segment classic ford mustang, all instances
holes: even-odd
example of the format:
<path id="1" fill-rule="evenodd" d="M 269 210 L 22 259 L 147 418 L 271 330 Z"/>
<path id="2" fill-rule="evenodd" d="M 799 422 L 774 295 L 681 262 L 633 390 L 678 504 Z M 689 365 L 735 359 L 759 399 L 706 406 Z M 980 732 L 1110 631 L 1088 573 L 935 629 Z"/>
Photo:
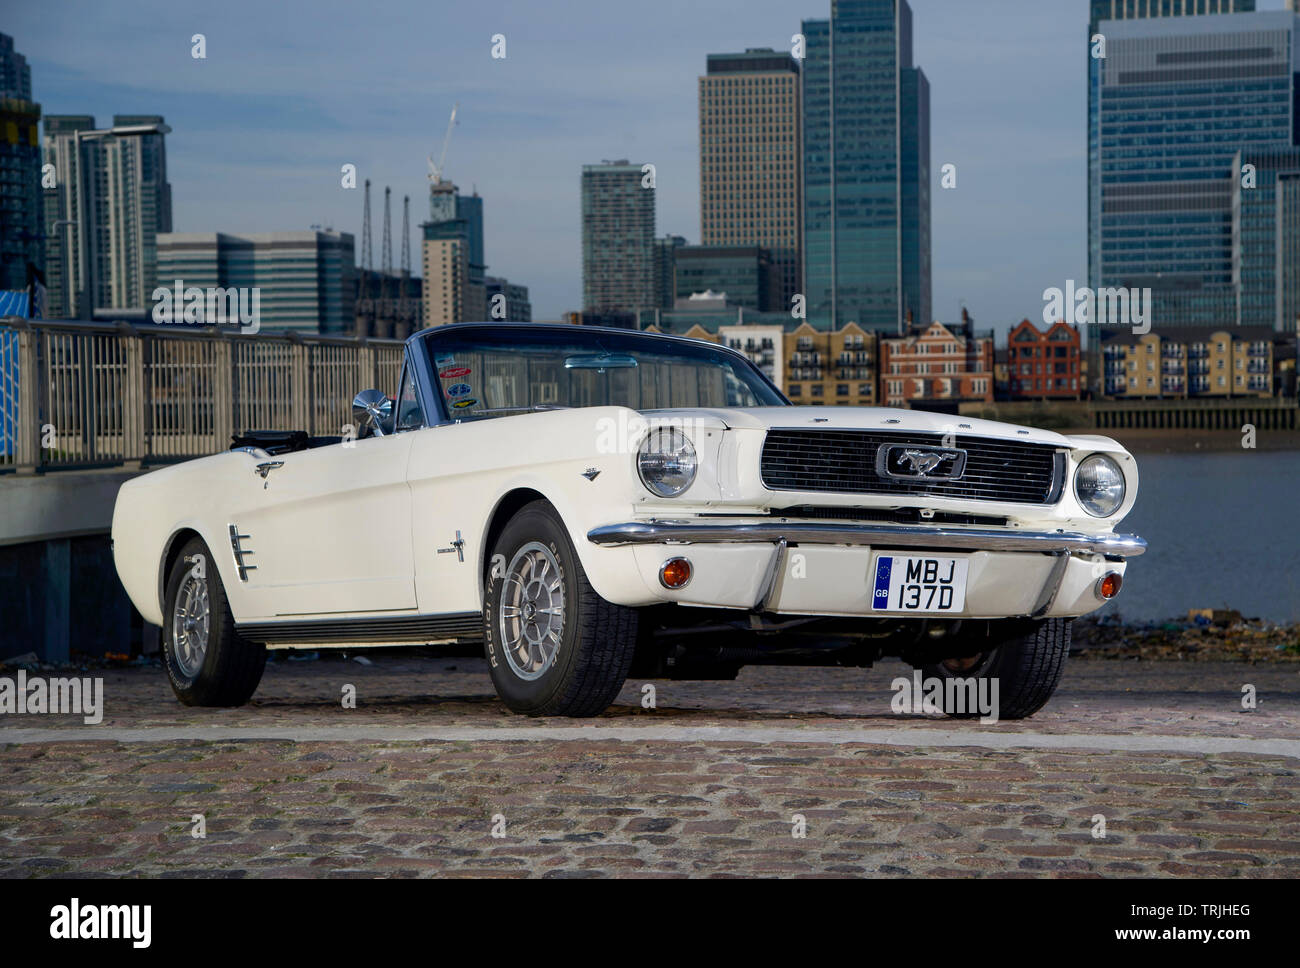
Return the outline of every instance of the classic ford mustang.
<path id="1" fill-rule="evenodd" d="M 408 339 L 396 397 L 368 389 L 354 400 L 357 438 L 311 438 L 302 431 L 257 431 L 238 436 L 231 451 L 154 471 L 121 487 L 111 532 L 122 584 L 145 619 L 162 626 L 166 669 L 175 694 L 187 705 L 237 705 L 249 700 L 262 674 L 268 649 L 380 646 L 481 641 L 497 693 L 510 709 L 532 715 L 594 716 L 615 700 L 627 677 L 732 678 L 744 664 L 868 665 L 892 655 L 941 680 L 997 679 L 1001 718 L 1030 716 L 1050 698 L 1069 651 L 1071 622 L 1119 593 L 1128 559 L 1145 551 L 1142 539 L 1113 531 L 1134 504 L 1139 476 L 1132 456 L 1114 441 L 913 410 L 793 406 L 745 356 L 713 343 L 632 331 L 543 324 L 459 324 L 427 330 Z"/>

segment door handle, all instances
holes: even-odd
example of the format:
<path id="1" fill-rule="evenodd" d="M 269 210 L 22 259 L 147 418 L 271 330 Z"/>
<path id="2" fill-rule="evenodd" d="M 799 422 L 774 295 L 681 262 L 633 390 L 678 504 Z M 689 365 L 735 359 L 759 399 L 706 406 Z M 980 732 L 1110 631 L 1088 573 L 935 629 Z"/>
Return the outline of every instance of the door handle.
<path id="1" fill-rule="evenodd" d="M 268 461 L 257 464 L 255 470 L 265 481 L 269 473 L 273 470 L 283 466 L 284 461 Z"/>

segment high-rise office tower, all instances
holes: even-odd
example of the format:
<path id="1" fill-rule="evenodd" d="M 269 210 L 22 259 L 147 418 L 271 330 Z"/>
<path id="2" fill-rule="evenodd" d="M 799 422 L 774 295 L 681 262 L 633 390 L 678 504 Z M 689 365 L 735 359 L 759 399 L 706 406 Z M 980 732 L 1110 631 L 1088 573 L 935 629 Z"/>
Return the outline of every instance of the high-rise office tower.
<path id="1" fill-rule="evenodd" d="M 798 61 L 789 54 L 766 48 L 752 48 L 737 54 L 709 54 L 705 75 L 699 78 L 701 205 L 701 241 L 704 246 L 758 246 L 768 250 L 780 282 L 781 301 L 788 310 L 792 296 L 800 290 L 800 101 Z"/>
<path id="2" fill-rule="evenodd" d="M 483 227 L 483 199 L 476 194 L 463 196 L 452 182 L 441 180 L 431 186 L 430 203 L 430 220 L 423 224 L 422 262 L 424 273 L 423 296 L 425 326 L 487 319 L 486 272 Z"/>
<path id="3" fill-rule="evenodd" d="M 930 164 L 929 81 L 919 68 L 900 71 L 900 198 L 902 214 L 900 248 L 904 325 L 910 313 L 915 323 L 924 325 L 932 322 L 932 296 Z"/>
<path id="4" fill-rule="evenodd" d="M 1099 101 L 1102 58 L 1094 56 L 1094 51 L 1101 52 L 1094 42 L 1102 21 L 1115 21 L 1210 15 L 1255 11 L 1255 0 L 1091 0 L 1086 52 L 1088 68 L 1087 146 L 1089 162 L 1088 199 L 1089 240 L 1088 247 L 1089 284 L 1094 288 L 1099 285 L 1101 230 L 1101 192 L 1100 167 L 1097 162 L 1099 137 Z"/>
<path id="5" fill-rule="evenodd" d="M 1096 31 L 1106 38 L 1096 92 L 1096 153 L 1090 160 L 1091 180 L 1098 186 L 1090 222 L 1092 288 L 1128 287 L 1153 290 L 1152 325 L 1158 328 L 1184 325 L 1223 326 L 1237 321 L 1237 297 L 1233 275 L 1233 178 L 1232 163 L 1237 151 L 1291 146 L 1297 143 L 1300 18 L 1293 13 L 1272 11 L 1203 16 L 1180 16 L 1100 22 Z"/>
<path id="6" fill-rule="evenodd" d="M 40 187 L 41 159 L 39 132 L 40 106 L 32 101 L 30 69 L 22 55 L 15 51 L 12 38 L 0 32 L 0 290 L 21 290 L 27 286 L 27 263 L 39 269 L 43 266 L 43 206 Z"/>
<path id="7" fill-rule="evenodd" d="M 909 315 L 927 321 L 931 315 L 929 168 L 929 88 L 922 72 L 912 64 L 912 14 L 906 0 L 832 0 L 831 19 L 803 21 L 806 56 L 802 66 L 803 275 L 808 321 L 818 328 L 838 328 L 855 321 L 867 329 L 898 333 Z"/>
<path id="8" fill-rule="evenodd" d="M 583 304 L 585 310 L 596 313 L 637 311 L 656 308 L 658 300 L 658 288 L 655 271 L 655 193 L 650 170 L 623 160 L 583 166 L 581 178 L 582 243 L 583 247 Z"/>
<path id="9" fill-rule="evenodd" d="M 156 236 L 172 231 L 171 188 L 167 180 L 164 136 L 171 131 L 161 116 L 116 115 L 111 129 L 96 129 L 92 116 L 47 116 L 44 123 L 43 161 L 53 166 L 55 186 L 44 190 L 46 279 L 50 317 L 91 318 L 97 309 L 147 309 L 156 283 Z"/>

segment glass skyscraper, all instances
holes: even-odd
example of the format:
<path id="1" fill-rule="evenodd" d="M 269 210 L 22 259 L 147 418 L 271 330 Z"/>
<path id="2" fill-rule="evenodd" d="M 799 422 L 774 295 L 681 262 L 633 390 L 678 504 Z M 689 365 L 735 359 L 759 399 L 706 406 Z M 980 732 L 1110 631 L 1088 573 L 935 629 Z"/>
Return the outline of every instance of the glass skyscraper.
<path id="1" fill-rule="evenodd" d="M 931 314 L 929 167 L 929 86 L 922 72 L 912 64 L 912 14 L 906 0 L 833 0 L 830 20 L 804 20 L 805 56 L 802 73 L 803 119 L 804 289 L 808 319 L 816 328 L 839 328 L 853 321 L 867 329 L 898 333 L 909 314 L 918 322 L 928 322 Z"/>
<path id="2" fill-rule="evenodd" d="M 1152 288 L 1154 304 L 1151 321 L 1155 327 L 1236 324 L 1238 297 L 1233 267 L 1233 224 L 1234 158 L 1238 151 L 1297 145 L 1297 78 L 1300 74 L 1300 49 L 1296 48 L 1298 16 L 1281 11 L 1099 22 L 1097 29 L 1106 38 L 1105 59 L 1098 59 L 1095 156 L 1090 160 L 1090 180 L 1097 190 L 1090 202 L 1090 282 L 1093 287 Z"/>
<path id="3" fill-rule="evenodd" d="M 12 38 L 0 32 L 0 290 L 21 290 L 27 286 L 27 267 L 29 263 L 39 269 L 43 264 L 43 202 L 41 190 L 41 151 L 38 132 L 41 107 L 32 101 L 30 69 L 24 57 L 15 50 Z"/>
<path id="4" fill-rule="evenodd" d="M 1100 82 L 1103 60 L 1093 56 L 1093 38 L 1098 34 L 1103 21 L 1195 16 L 1255 11 L 1255 0 L 1090 0 L 1087 53 L 1088 61 L 1088 93 L 1087 140 L 1089 172 L 1088 194 L 1089 242 L 1089 281 L 1094 288 L 1099 285 L 1101 216 L 1100 168 L 1098 161 Z"/>
<path id="5" fill-rule="evenodd" d="M 1230 181 L 1232 188 L 1233 242 L 1232 273 L 1237 295 L 1237 326 L 1262 327 L 1295 334 L 1300 313 L 1300 146 L 1242 151 L 1234 159 Z"/>
<path id="6" fill-rule="evenodd" d="M 910 312 L 917 326 L 933 323 L 931 290 L 930 177 L 929 81 L 920 69 L 909 69 L 900 72 L 900 153 L 901 167 L 900 196 L 903 216 L 901 220 L 901 266 L 904 320 Z"/>

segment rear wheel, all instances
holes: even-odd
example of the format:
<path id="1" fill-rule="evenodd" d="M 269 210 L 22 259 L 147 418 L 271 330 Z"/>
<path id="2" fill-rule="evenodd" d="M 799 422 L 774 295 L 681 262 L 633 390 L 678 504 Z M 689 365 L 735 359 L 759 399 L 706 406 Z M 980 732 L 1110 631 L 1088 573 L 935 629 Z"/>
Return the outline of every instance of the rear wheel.
<path id="1" fill-rule="evenodd" d="M 496 692 L 510 709 L 527 715 L 584 717 L 599 714 L 615 700 L 626 679 L 636 647 L 638 612 L 608 603 L 593 591 L 559 516 L 547 502 L 538 501 L 525 506 L 506 525 L 492 550 L 485 605 L 485 651 Z"/>
<path id="2" fill-rule="evenodd" d="M 924 676 L 945 681 L 951 679 L 976 679 L 977 696 L 997 696 L 996 715 L 1001 719 L 1019 719 L 1031 716 L 1047 703 L 1059 683 L 1070 647 L 1072 619 L 1049 619 L 1037 621 L 1005 623 L 990 640 L 994 645 L 971 655 L 941 660 L 923 667 Z M 943 712 L 958 718 L 973 718 L 982 714 L 964 701 L 961 707 L 943 708 Z M 946 688 L 940 706 L 946 706 L 949 696 Z M 995 680 L 997 692 L 992 692 Z"/>
<path id="3" fill-rule="evenodd" d="M 171 568 L 166 587 L 163 635 L 165 668 L 174 693 L 183 704 L 194 706 L 238 706 L 247 702 L 256 689 L 264 670 L 266 655 L 264 646 L 246 641 L 234 633 L 234 622 L 217 568 L 205 543 L 195 537 L 187 542 Z"/>

